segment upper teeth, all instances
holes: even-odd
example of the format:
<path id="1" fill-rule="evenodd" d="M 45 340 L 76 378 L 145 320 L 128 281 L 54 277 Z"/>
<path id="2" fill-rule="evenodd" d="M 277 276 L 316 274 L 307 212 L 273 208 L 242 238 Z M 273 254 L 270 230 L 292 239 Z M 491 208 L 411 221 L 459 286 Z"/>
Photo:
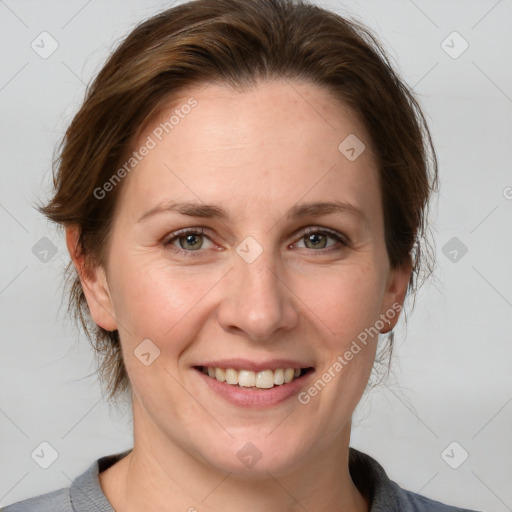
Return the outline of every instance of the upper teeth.
<path id="1" fill-rule="evenodd" d="M 221 382 L 225 382 L 232 385 L 238 385 L 244 387 L 254 387 L 267 389 L 279 385 L 290 382 L 301 375 L 301 369 L 288 368 L 284 369 L 269 370 L 265 370 L 258 372 L 243 370 L 215 368 L 209 367 L 203 367 L 203 373 L 207 374 L 211 377 Z"/>

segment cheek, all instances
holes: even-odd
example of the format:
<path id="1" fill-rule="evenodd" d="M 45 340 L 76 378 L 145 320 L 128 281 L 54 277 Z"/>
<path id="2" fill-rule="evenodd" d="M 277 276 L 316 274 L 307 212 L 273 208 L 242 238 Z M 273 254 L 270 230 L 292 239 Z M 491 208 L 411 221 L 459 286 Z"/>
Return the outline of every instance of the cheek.
<path id="1" fill-rule="evenodd" d="M 114 307 L 120 330 L 124 335 L 122 339 L 131 344 L 136 344 L 147 338 L 152 339 L 158 346 L 163 348 L 171 338 L 178 351 L 180 337 L 175 334 L 183 330 L 184 319 L 197 321 L 201 309 L 199 305 L 202 299 L 219 279 L 216 272 L 202 273 L 192 273 L 188 270 L 172 267 L 163 259 L 143 262 L 135 257 L 130 261 L 126 258 L 116 266 L 113 276 L 114 290 Z"/>
<path id="2" fill-rule="evenodd" d="M 304 305 L 304 312 L 325 334 L 339 349 L 339 344 L 349 342 L 363 330 L 373 324 L 378 317 L 382 299 L 382 286 L 378 271 L 374 266 L 367 264 L 346 264 L 329 271 L 321 270 L 296 279 L 291 287 Z"/>
<path id="3" fill-rule="evenodd" d="M 307 289 L 310 293 L 306 296 L 306 288 L 301 289 L 300 294 L 307 297 L 305 311 L 312 310 L 308 316 L 323 333 L 321 340 L 316 340 L 316 352 L 321 363 L 316 378 L 300 397 L 301 403 L 307 406 L 312 416 L 329 417 L 333 420 L 318 426 L 318 431 L 325 440 L 334 440 L 355 408 L 365 389 L 374 363 L 378 337 L 371 329 L 379 317 L 382 294 L 381 287 L 381 276 L 376 266 L 366 265 L 346 265 L 327 276 L 310 279 Z"/>

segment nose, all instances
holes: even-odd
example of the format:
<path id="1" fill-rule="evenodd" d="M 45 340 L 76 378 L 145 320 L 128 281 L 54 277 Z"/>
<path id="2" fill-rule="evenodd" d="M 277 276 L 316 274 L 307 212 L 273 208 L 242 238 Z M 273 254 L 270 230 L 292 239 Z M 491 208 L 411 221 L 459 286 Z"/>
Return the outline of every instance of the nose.
<path id="1" fill-rule="evenodd" d="M 299 320 L 298 308 L 292 292 L 269 257 L 267 258 L 264 251 L 255 262 L 249 263 L 235 255 L 234 269 L 229 273 L 229 278 L 224 282 L 223 297 L 218 309 L 218 320 L 223 329 L 229 332 L 240 334 L 255 341 L 272 340 L 278 331 L 287 331 L 296 326 Z"/>

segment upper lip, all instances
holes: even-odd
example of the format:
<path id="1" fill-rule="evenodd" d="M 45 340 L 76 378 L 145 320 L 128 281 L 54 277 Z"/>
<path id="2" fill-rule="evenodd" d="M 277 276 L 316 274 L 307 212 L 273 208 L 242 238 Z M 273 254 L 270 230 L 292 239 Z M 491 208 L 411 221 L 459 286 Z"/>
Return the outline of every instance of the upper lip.
<path id="1" fill-rule="evenodd" d="M 275 359 L 259 362 L 238 358 L 206 361 L 193 366 L 201 366 L 213 368 L 232 369 L 253 371 L 257 372 L 265 370 L 271 370 L 291 368 L 298 369 L 312 368 L 313 365 L 295 360 L 287 359 Z"/>

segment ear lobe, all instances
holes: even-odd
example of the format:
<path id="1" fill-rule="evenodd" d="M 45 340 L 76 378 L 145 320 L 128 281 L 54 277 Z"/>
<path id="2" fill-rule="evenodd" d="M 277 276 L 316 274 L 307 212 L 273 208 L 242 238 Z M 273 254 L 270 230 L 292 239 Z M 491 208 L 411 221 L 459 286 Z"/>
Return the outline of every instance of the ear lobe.
<path id="1" fill-rule="evenodd" d="M 386 325 L 380 332 L 384 334 L 392 330 L 397 323 L 403 306 L 412 271 L 412 264 L 409 260 L 409 262 L 390 270 L 382 305 L 381 318 L 385 317 Z"/>
<path id="2" fill-rule="evenodd" d="M 80 229 L 77 225 L 66 228 L 66 241 L 67 247 L 74 265 L 78 273 L 91 315 L 97 325 L 108 331 L 112 331 L 117 329 L 117 324 L 106 275 L 104 269 L 100 266 L 91 267 L 87 264 L 85 256 L 81 251 L 79 245 L 79 239 Z"/>

